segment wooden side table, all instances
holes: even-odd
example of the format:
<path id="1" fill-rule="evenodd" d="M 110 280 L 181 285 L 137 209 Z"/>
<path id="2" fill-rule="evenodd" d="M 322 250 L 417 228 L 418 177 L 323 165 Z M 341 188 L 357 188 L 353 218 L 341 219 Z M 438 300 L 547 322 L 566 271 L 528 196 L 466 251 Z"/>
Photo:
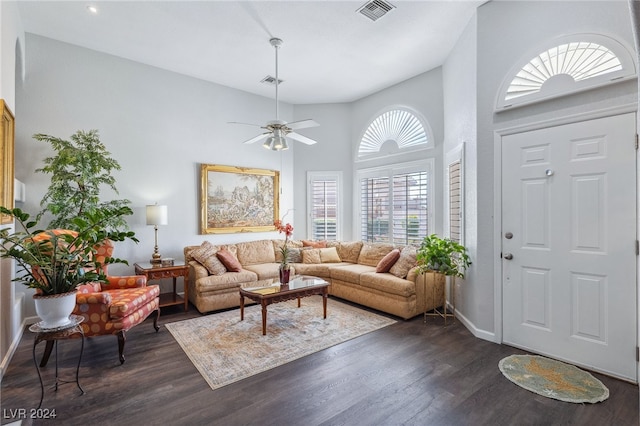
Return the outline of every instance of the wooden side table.
<path id="1" fill-rule="evenodd" d="M 188 312 L 188 284 L 189 266 L 180 261 L 176 261 L 173 266 L 166 266 L 151 264 L 150 262 L 134 263 L 135 275 L 145 275 L 148 281 L 169 278 L 173 278 L 173 291 L 170 293 L 164 293 L 160 294 L 160 307 L 172 306 L 177 305 L 184 304 L 184 311 Z M 177 277 L 183 277 L 184 298 L 177 294 L 176 287 L 176 281 Z"/>

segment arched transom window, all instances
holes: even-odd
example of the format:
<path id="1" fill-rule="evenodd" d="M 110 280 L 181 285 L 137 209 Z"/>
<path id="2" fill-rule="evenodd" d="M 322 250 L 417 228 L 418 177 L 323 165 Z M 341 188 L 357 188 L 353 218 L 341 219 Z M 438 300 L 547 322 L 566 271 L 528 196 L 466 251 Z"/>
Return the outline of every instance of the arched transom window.
<path id="1" fill-rule="evenodd" d="M 422 121 L 415 115 L 409 111 L 402 109 L 394 109 L 385 112 L 372 121 L 364 133 L 359 146 L 358 156 L 360 158 L 409 148 L 426 147 L 430 141 L 430 130 L 423 125 Z"/>
<path id="2" fill-rule="evenodd" d="M 508 85 L 504 85 L 496 107 L 500 109 L 575 92 L 606 84 L 635 75 L 635 65 L 627 49 L 615 41 L 604 36 L 588 35 L 573 35 L 568 38 L 564 38 L 565 42 L 560 42 L 528 59 L 524 66 L 521 66 L 513 78 L 508 81 Z"/>

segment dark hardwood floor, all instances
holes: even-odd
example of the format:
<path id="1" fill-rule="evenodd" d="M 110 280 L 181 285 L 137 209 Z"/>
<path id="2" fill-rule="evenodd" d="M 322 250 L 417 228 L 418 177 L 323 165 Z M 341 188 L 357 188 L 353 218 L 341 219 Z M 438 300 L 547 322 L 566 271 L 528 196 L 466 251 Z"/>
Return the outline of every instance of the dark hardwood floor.
<path id="1" fill-rule="evenodd" d="M 121 366 L 118 361 L 116 336 L 105 336 L 86 339 L 79 380 L 86 393 L 81 395 L 75 384 L 63 384 L 56 393 L 47 385 L 42 408 L 55 411 L 56 419 L 25 419 L 21 424 L 108 425 L 402 425 L 639 425 L 639 395 L 637 386 L 601 375 L 595 374 L 610 390 L 610 399 L 598 404 L 571 404 L 538 396 L 513 384 L 502 376 L 497 366 L 502 357 L 523 351 L 474 338 L 460 323 L 443 327 L 441 320 L 430 318 L 425 326 L 420 316 L 408 321 L 399 321 L 395 324 L 214 391 L 207 384 L 164 326 L 156 334 L 150 319 L 128 332 L 125 350 L 126 362 Z M 31 353 L 34 335 L 26 331 L 2 381 L 1 390 L 2 425 L 18 420 L 17 409 L 25 409 L 27 414 L 39 404 L 40 388 Z M 80 340 L 74 339 L 59 343 L 60 376 L 72 375 Z M 193 308 L 186 314 L 177 307 L 163 309 L 160 325 L 200 315 Z M 54 383 L 54 355 L 43 371 L 46 385 Z M 42 342 L 38 347 L 38 358 L 45 347 Z"/>

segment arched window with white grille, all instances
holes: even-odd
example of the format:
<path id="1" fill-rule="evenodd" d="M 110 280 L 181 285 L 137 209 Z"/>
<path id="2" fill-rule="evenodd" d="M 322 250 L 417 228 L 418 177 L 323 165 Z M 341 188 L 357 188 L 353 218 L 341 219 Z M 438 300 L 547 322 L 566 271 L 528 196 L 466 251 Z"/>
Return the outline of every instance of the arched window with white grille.
<path id="1" fill-rule="evenodd" d="M 592 34 L 575 34 L 554 40 L 545 47 L 537 49 L 534 55 L 529 54 L 507 76 L 497 99 L 497 111 L 516 106 L 553 98 L 636 77 L 636 67 L 629 50 L 620 43 L 608 37 Z"/>
<path id="2" fill-rule="evenodd" d="M 405 151 L 431 147 L 433 139 L 430 128 L 427 123 L 419 118 L 417 114 L 405 108 L 393 108 L 379 115 L 369 124 L 360 141 L 358 152 L 358 159 L 375 158 Z"/>

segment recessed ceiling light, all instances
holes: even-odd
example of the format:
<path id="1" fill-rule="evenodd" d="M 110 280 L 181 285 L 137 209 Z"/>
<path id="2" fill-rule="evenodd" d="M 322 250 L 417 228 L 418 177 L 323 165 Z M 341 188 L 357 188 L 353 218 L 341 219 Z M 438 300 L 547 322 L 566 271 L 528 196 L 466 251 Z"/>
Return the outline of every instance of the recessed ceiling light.
<path id="1" fill-rule="evenodd" d="M 90 13 L 94 14 L 97 14 L 98 12 L 98 10 L 96 6 L 90 5 L 88 7 L 87 5 L 87 9 Z"/>

